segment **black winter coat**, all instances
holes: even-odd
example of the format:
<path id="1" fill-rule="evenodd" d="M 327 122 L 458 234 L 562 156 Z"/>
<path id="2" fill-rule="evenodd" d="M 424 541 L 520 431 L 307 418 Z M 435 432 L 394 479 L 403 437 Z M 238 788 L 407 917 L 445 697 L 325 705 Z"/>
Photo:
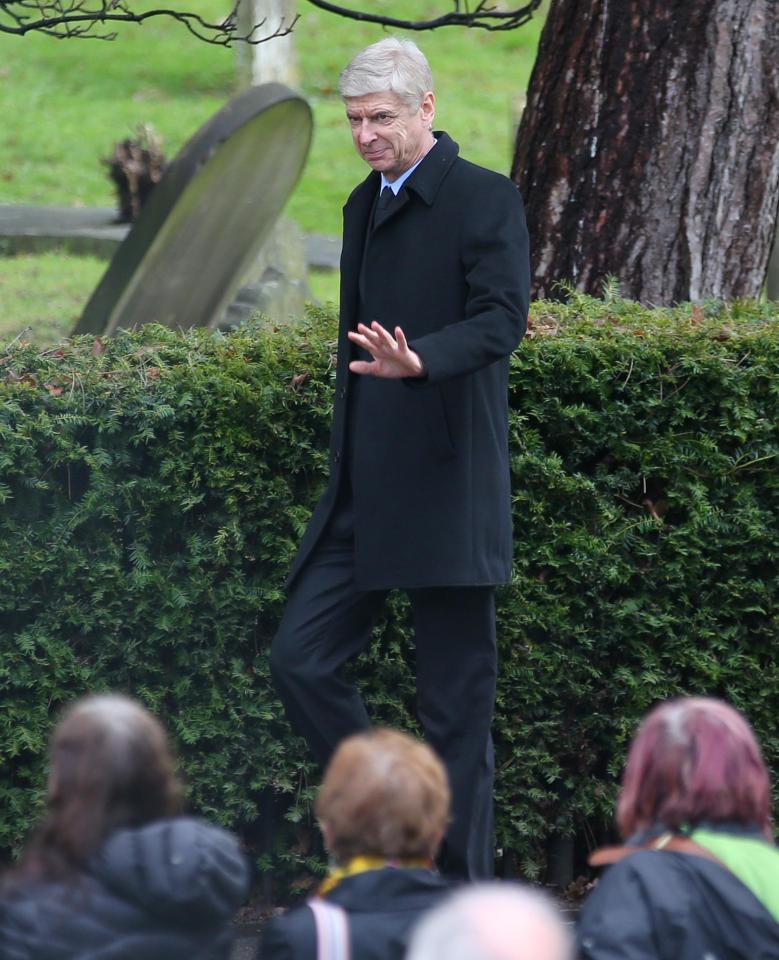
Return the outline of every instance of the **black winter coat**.
<path id="1" fill-rule="evenodd" d="M 0 899 L 0 959 L 9 960 L 206 960 L 228 957 L 231 943 L 230 920 L 248 892 L 249 869 L 234 837 L 222 830 L 186 817 L 157 822 L 140 828 L 119 830 L 109 838 L 88 870 L 68 882 L 16 885 Z"/>
<path id="2" fill-rule="evenodd" d="M 691 854 L 649 850 L 634 853 L 608 869 L 584 905 L 577 930 L 578 957 L 582 960 L 779 960 L 779 926 L 765 907 L 733 873 L 719 864 Z"/>
<path id="3" fill-rule="evenodd" d="M 383 868 L 347 877 L 326 895 L 325 899 L 344 908 L 348 915 L 352 960 L 403 960 L 411 930 L 423 913 L 437 904 L 449 891 L 447 884 L 440 876 L 428 870 Z M 317 960 L 316 928 L 312 911 L 305 905 L 271 920 L 264 930 L 260 954 L 261 960 Z"/>
<path id="4" fill-rule="evenodd" d="M 460 159 L 457 146 L 445 133 L 436 133 L 438 141 L 404 185 L 392 213 L 366 237 L 381 176 L 374 171 L 353 192 L 344 209 L 338 361 L 330 456 L 330 484 L 314 513 L 289 578 L 293 579 L 322 533 L 333 510 L 344 471 L 348 471 L 353 496 L 355 548 L 355 585 L 359 590 L 497 584 L 510 580 L 512 549 L 507 397 L 509 357 L 526 330 L 529 289 L 528 240 L 521 197 L 515 185 L 505 177 Z M 427 367 L 426 379 L 398 381 L 349 374 L 349 359 L 371 357 L 353 348 L 346 333 L 376 319 L 392 333 L 398 324 Z"/>

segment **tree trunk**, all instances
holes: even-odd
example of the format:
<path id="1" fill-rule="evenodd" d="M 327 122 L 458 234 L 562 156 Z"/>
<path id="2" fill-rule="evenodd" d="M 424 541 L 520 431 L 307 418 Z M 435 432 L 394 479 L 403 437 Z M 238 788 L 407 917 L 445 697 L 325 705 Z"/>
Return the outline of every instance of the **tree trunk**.
<path id="1" fill-rule="evenodd" d="M 306 302 L 311 300 L 303 234 L 295 223 L 282 216 L 275 225 L 253 265 L 249 270 L 235 299 L 218 322 L 219 327 L 234 327 L 258 311 L 280 324 L 303 315 Z M 236 45 L 237 85 L 239 89 L 271 82 L 281 83 L 294 89 L 298 86 L 298 70 L 293 32 L 255 45 L 240 43 Z M 289 26 L 295 19 L 297 0 L 241 0 L 239 8 L 240 32 L 248 33 L 254 25 L 265 21 L 258 35 L 270 34 L 281 26 Z"/>
<path id="2" fill-rule="evenodd" d="M 249 86 L 272 82 L 278 82 L 293 88 L 298 87 L 298 75 L 294 36 L 294 32 L 254 45 L 243 42 L 236 45 L 239 86 L 243 89 Z M 241 0 L 239 8 L 239 25 L 241 32 L 248 33 L 254 25 L 265 21 L 263 27 L 258 32 L 258 36 L 271 33 L 281 26 L 287 27 L 295 20 L 297 0 Z"/>
<path id="3" fill-rule="evenodd" d="M 779 301 L 779 228 L 774 241 L 773 252 L 769 261 L 766 283 L 766 295 L 768 299 Z"/>
<path id="4" fill-rule="evenodd" d="M 533 247 L 534 296 L 554 296 L 556 281 L 568 281 L 582 291 L 599 295 L 606 277 L 617 277 L 624 296 L 652 304 L 759 296 L 764 283 L 779 206 L 779 4 L 774 0 L 552 0 L 518 133 L 512 175 L 525 197 Z"/>

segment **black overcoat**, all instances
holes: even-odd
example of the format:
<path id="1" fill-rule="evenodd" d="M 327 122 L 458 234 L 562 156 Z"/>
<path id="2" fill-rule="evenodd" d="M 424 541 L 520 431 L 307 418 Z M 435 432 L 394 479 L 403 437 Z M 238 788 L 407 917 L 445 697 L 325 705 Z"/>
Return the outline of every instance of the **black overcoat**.
<path id="1" fill-rule="evenodd" d="M 457 144 L 444 133 L 436 133 L 437 142 L 406 182 L 391 215 L 373 230 L 370 226 L 381 177 L 374 171 L 352 193 L 344 208 L 338 360 L 330 456 L 330 482 L 313 515 L 289 578 L 301 568 L 332 514 L 345 470 L 350 474 L 354 516 L 355 586 L 361 590 L 497 584 L 509 581 L 512 555 L 507 396 L 509 357 L 526 330 L 529 283 L 528 239 L 520 193 L 510 179 L 459 158 Z M 346 332 L 375 319 L 391 332 L 399 325 L 427 368 L 423 380 L 391 380 L 350 374 L 347 363 L 358 355 Z"/>

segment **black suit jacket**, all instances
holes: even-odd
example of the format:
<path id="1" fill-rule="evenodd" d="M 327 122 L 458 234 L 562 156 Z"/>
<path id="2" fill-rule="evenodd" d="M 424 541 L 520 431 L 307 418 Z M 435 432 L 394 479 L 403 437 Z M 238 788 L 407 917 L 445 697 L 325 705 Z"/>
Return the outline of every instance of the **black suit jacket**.
<path id="1" fill-rule="evenodd" d="M 424 912 L 437 904 L 449 889 L 444 880 L 432 871 L 421 869 L 403 869 L 383 868 L 346 878 L 325 897 L 328 901 L 342 906 L 348 914 L 351 943 L 351 957 L 355 960 L 403 960 L 411 928 Z M 260 953 L 262 960 L 317 960 L 315 923 L 311 910 L 305 905 L 271 920 L 264 929 Z"/>
<path id="2" fill-rule="evenodd" d="M 332 514 L 343 472 L 348 469 L 353 493 L 356 588 L 371 589 L 497 584 L 510 580 L 512 554 L 507 395 L 509 357 L 526 329 L 529 281 L 528 241 L 521 197 L 511 180 L 459 158 L 457 145 L 444 133 L 436 133 L 438 141 L 404 185 L 392 213 L 366 237 L 381 177 L 373 171 L 353 192 L 344 208 L 338 364 L 331 444 L 331 479 L 304 537 L 290 579 L 301 568 Z M 347 363 L 356 355 L 346 334 L 359 322 L 378 321 L 391 332 L 398 324 L 428 369 L 425 380 L 394 381 L 350 374 Z"/>

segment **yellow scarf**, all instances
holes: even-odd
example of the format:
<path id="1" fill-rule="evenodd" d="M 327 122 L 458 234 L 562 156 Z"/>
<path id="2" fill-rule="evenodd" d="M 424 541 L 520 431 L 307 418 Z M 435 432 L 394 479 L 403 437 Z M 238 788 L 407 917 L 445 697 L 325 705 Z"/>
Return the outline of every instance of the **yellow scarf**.
<path id="1" fill-rule="evenodd" d="M 358 856 L 351 859 L 343 866 L 332 869 L 317 890 L 317 896 L 323 896 L 335 888 L 344 878 L 370 871 L 388 867 L 397 868 L 419 868 L 432 869 L 432 861 L 423 859 L 389 859 L 373 856 Z"/>

